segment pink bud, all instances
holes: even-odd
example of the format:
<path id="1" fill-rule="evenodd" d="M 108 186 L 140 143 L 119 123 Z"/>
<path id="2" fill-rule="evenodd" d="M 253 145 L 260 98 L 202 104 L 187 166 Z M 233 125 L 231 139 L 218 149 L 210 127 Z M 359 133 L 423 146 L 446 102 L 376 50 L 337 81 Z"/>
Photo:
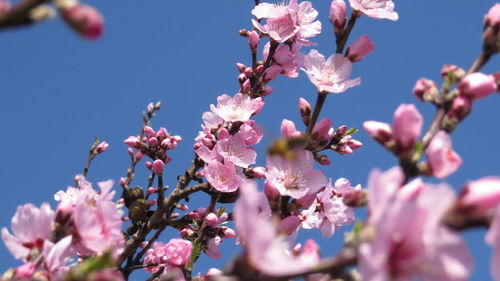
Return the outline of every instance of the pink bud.
<path id="1" fill-rule="evenodd" d="M 257 32 L 255 31 L 253 31 L 249 33 L 248 40 L 249 44 L 251 48 L 251 49 L 255 50 L 257 47 L 260 40 L 260 38 Z"/>
<path id="2" fill-rule="evenodd" d="M 148 141 L 151 148 L 156 148 L 158 145 L 158 139 L 155 137 L 150 137 Z"/>
<path id="3" fill-rule="evenodd" d="M 480 99 L 485 97 L 491 94 L 496 91 L 497 87 L 495 77 L 492 75 L 487 75 L 479 72 L 475 72 L 464 77 L 459 83 L 457 87 L 461 95 L 466 96 L 472 99 Z"/>
<path id="4" fill-rule="evenodd" d="M 263 96 L 267 96 L 271 94 L 273 92 L 273 88 L 267 85 L 266 84 L 263 88 L 263 89 L 260 94 Z"/>
<path id="5" fill-rule="evenodd" d="M 393 134 L 391 126 L 389 124 L 376 121 L 366 121 L 362 124 L 364 128 L 371 137 L 383 145 L 387 142 L 391 141 L 393 138 Z"/>
<path id="6" fill-rule="evenodd" d="M 141 248 L 145 248 L 147 246 L 148 242 L 147 241 L 143 241 L 143 243 L 142 241 L 139 247 Z M 148 250 L 149 252 L 149 249 Z"/>
<path id="7" fill-rule="evenodd" d="M 413 89 L 413 93 L 419 100 L 424 101 L 432 101 L 438 96 L 439 92 L 437 86 L 435 82 L 429 79 L 425 78 L 418 79 Z"/>
<path id="8" fill-rule="evenodd" d="M 419 136 L 423 125 L 423 118 L 416 107 L 412 104 L 401 104 L 396 110 L 394 114 L 394 138 L 397 140 L 398 148 L 404 151 L 412 148 L 415 142 Z"/>
<path id="9" fill-rule="evenodd" d="M 360 148 L 363 144 L 359 141 L 354 139 L 350 139 L 346 142 L 346 146 L 347 145 L 352 149 L 356 149 Z"/>
<path id="10" fill-rule="evenodd" d="M 375 49 L 375 45 L 373 43 L 369 38 L 368 35 L 364 35 L 359 38 L 347 49 L 347 53 L 346 57 L 352 62 L 356 62 L 360 61 Z"/>
<path id="11" fill-rule="evenodd" d="M 253 74 L 253 69 L 249 67 L 247 67 L 244 72 L 245 75 L 249 78 L 251 78 L 252 77 L 254 73 Z"/>
<path id="12" fill-rule="evenodd" d="M 257 167 L 253 167 L 249 169 L 249 173 L 252 174 L 250 175 L 256 178 L 265 178 L 266 172 L 266 168 L 264 167 L 259 166 Z"/>
<path id="13" fill-rule="evenodd" d="M 223 227 L 223 230 L 224 238 L 232 238 L 236 237 L 236 235 L 235 231 L 231 228 L 227 227 Z"/>
<path id="14" fill-rule="evenodd" d="M 15 279 L 18 278 L 25 278 L 30 279 L 34 274 L 36 270 L 36 266 L 33 264 L 28 262 L 28 263 L 25 264 L 20 266 L 15 269 L 14 274 Z"/>
<path id="15" fill-rule="evenodd" d="M 148 194 L 152 194 L 156 192 L 157 190 L 157 188 L 153 187 L 148 187 L 147 192 Z"/>
<path id="16" fill-rule="evenodd" d="M 266 196 L 270 199 L 276 199 L 281 195 L 278 189 L 271 184 L 267 181 L 264 184 L 264 192 Z"/>
<path id="17" fill-rule="evenodd" d="M 472 102 L 470 98 L 463 96 L 457 96 L 453 101 L 450 109 L 447 113 L 448 116 L 457 118 L 457 120 L 461 120 L 467 116 L 471 110 L 472 106 Z"/>
<path id="18" fill-rule="evenodd" d="M 121 177 L 119 181 L 120 186 L 124 186 L 128 183 L 127 182 L 126 178 L 122 177 Z"/>
<path id="19" fill-rule="evenodd" d="M 61 9 L 62 17 L 72 28 L 83 36 L 88 39 L 98 39 L 102 35 L 103 29 L 103 21 L 102 17 L 98 11 L 94 8 L 90 6 L 82 4 L 78 4 L 68 8 Z"/>
<path id="20" fill-rule="evenodd" d="M 439 131 L 433 138 L 425 152 L 426 152 L 427 157 L 434 176 L 440 179 L 446 178 L 451 174 L 455 172 L 462 164 L 462 160 L 456 152 L 452 150 L 452 144 L 451 139 L 447 133 L 443 131 Z"/>
<path id="21" fill-rule="evenodd" d="M 180 231 L 180 235 L 183 237 L 188 237 L 193 235 L 194 234 L 194 230 L 189 226 L 184 228 Z"/>
<path id="22" fill-rule="evenodd" d="M 145 166 L 149 169 L 152 169 L 153 163 L 150 162 L 150 161 L 146 161 L 148 162 L 145 162 Z"/>
<path id="23" fill-rule="evenodd" d="M 243 93 L 249 93 L 251 89 L 251 83 L 249 79 L 248 79 L 242 84 L 241 91 Z"/>
<path id="24" fill-rule="evenodd" d="M 441 70 L 441 75 L 443 79 L 449 75 L 451 75 L 453 79 L 453 81 L 458 81 L 464 77 L 466 73 L 465 72 L 463 69 L 455 65 L 445 64 Z"/>
<path id="25" fill-rule="evenodd" d="M 262 73 L 263 69 L 264 71 L 264 67 L 263 65 L 259 65 L 255 68 L 255 72 L 258 74 Z"/>
<path id="26" fill-rule="evenodd" d="M 338 127 L 335 133 L 338 136 L 343 136 L 347 131 L 347 126 L 345 125 L 340 125 L 342 126 Z"/>
<path id="27" fill-rule="evenodd" d="M 162 175 L 164 170 L 164 162 L 161 160 L 158 159 L 153 162 L 152 169 L 157 175 Z"/>
<path id="28" fill-rule="evenodd" d="M 311 116 L 311 106 L 308 101 L 303 98 L 300 98 L 299 101 L 299 109 L 302 119 L 303 123 L 307 126 L 308 126 Z"/>
<path id="29" fill-rule="evenodd" d="M 338 145 L 335 149 L 336 152 L 342 155 L 349 154 L 353 154 L 353 150 L 347 145 L 345 144 L 340 144 L 342 145 Z"/>
<path id="30" fill-rule="evenodd" d="M 138 161 L 142 159 L 143 155 L 143 154 L 139 149 L 135 154 L 136 161 L 137 159 Z"/>
<path id="31" fill-rule="evenodd" d="M 148 204 L 151 206 L 155 205 L 157 202 L 157 200 L 156 199 L 152 199 L 148 201 Z"/>
<path id="32" fill-rule="evenodd" d="M 133 136 L 130 136 L 123 142 L 133 148 L 140 149 L 141 147 L 141 142 L 137 137 Z"/>
<path id="33" fill-rule="evenodd" d="M 213 213 L 210 213 L 206 215 L 205 220 L 207 224 L 208 225 L 214 227 L 218 225 L 218 219 L 217 215 Z"/>
<path id="34" fill-rule="evenodd" d="M 318 159 L 319 164 L 323 165 L 327 166 L 325 165 L 330 165 L 331 163 L 331 162 L 327 155 L 321 155 Z"/>
<path id="35" fill-rule="evenodd" d="M 281 66 L 277 65 L 273 65 L 271 66 L 265 70 L 264 75 L 263 77 L 264 81 L 269 82 L 275 79 L 283 70 Z"/>
<path id="36" fill-rule="evenodd" d="M 157 137 L 159 141 L 161 141 L 166 138 L 169 137 L 169 134 L 167 130 L 165 129 L 167 128 L 162 127 L 157 131 L 156 136 Z"/>
<path id="37" fill-rule="evenodd" d="M 240 84 L 242 84 L 249 78 L 243 73 L 242 73 L 238 75 L 238 80 Z"/>
<path id="38" fill-rule="evenodd" d="M 147 138 L 155 137 L 156 133 L 152 128 L 148 126 L 144 126 L 143 130 L 146 135 Z"/>
<path id="39" fill-rule="evenodd" d="M 332 137 L 330 133 L 332 125 L 332 121 L 328 118 L 324 118 L 319 121 L 319 122 L 315 124 L 312 136 L 313 139 L 326 140 L 324 139 L 328 140 Z"/>
<path id="40" fill-rule="evenodd" d="M 106 142 L 105 141 L 101 142 L 97 147 L 96 150 L 98 154 L 103 152 L 107 150 L 109 146 L 110 145 Z"/>
<path id="41" fill-rule="evenodd" d="M 330 6 L 329 19 L 333 26 L 337 29 L 343 29 L 345 25 L 347 17 L 346 14 L 346 3 L 342 0 L 333 0 Z"/>
<path id="42" fill-rule="evenodd" d="M 243 71 L 247 68 L 246 67 L 244 64 L 240 63 L 236 63 L 236 66 L 238 70 L 240 73 L 245 72 Z"/>
<path id="43" fill-rule="evenodd" d="M 485 211 L 496 206 L 500 203 L 500 177 L 491 176 L 489 177 L 485 177 L 478 180 L 469 182 L 464 188 L 461 192 L 458 201 L 460 205 L 465 206 L 471 206 L 475 207 L 474 210 L 480 213 L 484 213 Z"/>
<path id="44" fill-rule="evenodd" d="M 182 137 L 178 135 L 175 135 L 172 137 L 175 142 L 178 142 L 176 143 L 182 142 Z"/>
<path id="45" fill-rule="evenodd" d="M 485 52 L 490 54 L 494 54 L 500 51 L 500 5 L 498 2 L 489 10 L 485 17 L 484 23 L 483 40 L 484 43 L 483 48 Z"/>

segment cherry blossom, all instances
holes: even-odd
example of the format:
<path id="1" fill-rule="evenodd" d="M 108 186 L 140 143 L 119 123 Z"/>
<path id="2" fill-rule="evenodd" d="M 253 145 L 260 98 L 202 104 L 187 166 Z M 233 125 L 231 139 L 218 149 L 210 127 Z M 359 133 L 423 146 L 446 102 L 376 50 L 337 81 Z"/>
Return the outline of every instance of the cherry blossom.
<path id="1" fill-rule="evenodd" d="M 353 9 L 358 10 L 364 14 L 370 17 L 377 19 L 388 19 L 394 21 L 398 20 L 398 14 L 394 10 L 394 5 L 393 1 L 389 0 L 349 0 L 350 4 Z"/>
<path id="2" fill-rule="evenodd" d="M 218 102 L 217 107 L 213 105 L 210 106 L 212 112 L 216 114 L 225 121 L 230 122 L 234 122 L 239 121 L 243 122 L 248 121 L 251 116 L 258 113 L 264 105 L 264 101 L 260 98 L 251 99 L 248 95 L 238 93 L 232 98 L 226 94 L 222 95 L 217 98 Z"/>
<path id="3" fill-rule="evenodd" d="M 267 161 L 267 171 L 265 184 L 275 188 L 283 196 L 290 196 L 296 199 L 300 198 L 306 195 L 317 191 L 328 183 L 322 172 L 318 170 L 313 170 L 314 158 L 310 151 L 302 150 L 298 150 L 294 152 L 295 154 L 295 159 L 289 160 L 278 155 L 274 156 L 268 156 Z"/>
<path id="4" fill-rule="evenodd" d="M 350 79 L 349 76 L 352 70 L 352 63 L 345 57 L 339 54 L 332 54 L 326 61 L 324 56 L 317 51 L 313 49 L 303 59 L 303 68 L 301 68 L 308 76 L 310 81 L 318 88 L 318 92 L 327 93 L 341 93 L 352 87 L 359 85 L 361 82 L 361 78 Z"/>

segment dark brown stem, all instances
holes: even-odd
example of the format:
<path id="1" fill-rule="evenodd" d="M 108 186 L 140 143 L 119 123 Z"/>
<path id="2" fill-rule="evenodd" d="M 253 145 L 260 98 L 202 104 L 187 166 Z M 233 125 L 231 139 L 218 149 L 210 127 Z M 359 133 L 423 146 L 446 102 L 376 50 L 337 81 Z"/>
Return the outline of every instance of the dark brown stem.
<path id="1" fill-rule="evenodd" d="M 14 27 L 24 26 L 29 25 L 34 23 L 32 19 L 31 19 L 29 15 L 32 9 L 48 1 L 49 0 L 26 0 L 9 9 L 10 10 L 3 14 L 0 14 L 0 29 L 4 29 Z"/>
<path id="2" fill-rule="evenodd" d="M 317 98 L 314 110 L 311 118 L 307 128 L 307 134 L 310 135 L 311 135 L 315 124 L 318 118 L 325 101 L 326 101 L 327 94 L 319 92 L 317 96 Z"/>
<path id="3" fill-rule="evenodd" d="M 473 73 L 478 71 L 488 62 L 491 57 L 491 54 L 489 53 L 482 52 L 476 59 L 470 68 L 467 72 L 467 74 Z"/>
<path id="4" fill-rule="evenodd" d="M 344 49 L 351 32 L 352 32 L 353 29 L 357 19 L 360 16 L 354 12 L 353 11 L 350 18 L 345 31 L 344 31 L 341 39 L 337 42 L 337 46 L 336 53 L 340 53 L 339 54 L 343 53 L 343 51 Z"/>

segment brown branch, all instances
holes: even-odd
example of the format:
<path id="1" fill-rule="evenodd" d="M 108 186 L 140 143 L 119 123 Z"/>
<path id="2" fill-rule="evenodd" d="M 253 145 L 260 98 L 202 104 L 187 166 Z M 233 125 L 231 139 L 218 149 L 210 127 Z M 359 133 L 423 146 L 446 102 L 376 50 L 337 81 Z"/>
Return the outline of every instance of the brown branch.
<path id="1" fill-rule="evenodd" d="M 30 17 L 31 10 L 40 5 L 49 1 L 47 0 L 26 0 L 9 9 L 10 10 L 3 14 L 0 14 L 0 30 L 9 28 L 13 27 L 17 27 L 29 25 L 35 23 Z"/>

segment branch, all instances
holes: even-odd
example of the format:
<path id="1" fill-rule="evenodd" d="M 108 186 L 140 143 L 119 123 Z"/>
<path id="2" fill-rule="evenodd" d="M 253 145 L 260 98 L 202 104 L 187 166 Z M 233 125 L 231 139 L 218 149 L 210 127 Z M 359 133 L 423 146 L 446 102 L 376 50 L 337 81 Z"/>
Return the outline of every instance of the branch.
<path id="1" fill-rule="evenodd" d="M 25 0 L 12 8 L 4 14 L 0 14 L 0 30 L 9 28 L 14 27 L 26 26 L 35 23 L 30 17 L 30 13 L 32 9 L 48 1 L 49 0 Z"/>

